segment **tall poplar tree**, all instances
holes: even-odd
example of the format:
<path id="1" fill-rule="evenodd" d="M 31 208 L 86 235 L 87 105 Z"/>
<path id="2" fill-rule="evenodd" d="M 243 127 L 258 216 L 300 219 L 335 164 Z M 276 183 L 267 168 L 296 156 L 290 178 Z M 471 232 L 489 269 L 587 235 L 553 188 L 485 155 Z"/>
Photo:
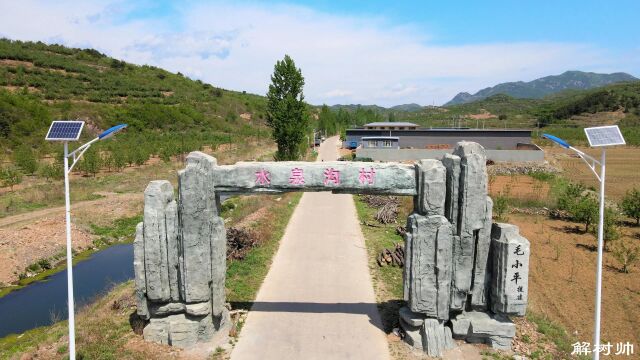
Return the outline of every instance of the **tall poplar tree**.
<path id="1" fill-rule="evenodd" d="M 278 147 L 276 157 L 277 161 L 298 160 L 306 143 L 306 139 L 308 127 L 308 118 L 303 94 L 304 78 L 300 69 L 296 67 L 294 61 L 286 54 L 284 59 L 276 62 L 267 95 L 268 100 L 267 117 L 267 124 L 273 129 L 272 133 Z"/>

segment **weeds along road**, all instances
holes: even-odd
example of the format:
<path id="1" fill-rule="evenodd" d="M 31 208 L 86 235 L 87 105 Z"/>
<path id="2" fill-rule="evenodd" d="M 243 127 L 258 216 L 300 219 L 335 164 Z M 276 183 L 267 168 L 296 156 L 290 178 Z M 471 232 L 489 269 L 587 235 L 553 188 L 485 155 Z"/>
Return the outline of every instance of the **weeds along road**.
<path id="1" fill-rule="evenodd" d="M 305 193 L 290 220 L 270 270 L 242 329 L 239 340 L 231 355 L 232 360 L 257 359 L 389 359 L 389 354 L 386 338 L 381 325 L 367 262 L 367 253 L 351 195 L 324 193 Z M 337 158 L 338 137 L 332 137 L 321 145 L 318 160 L 330 161 Z"/>

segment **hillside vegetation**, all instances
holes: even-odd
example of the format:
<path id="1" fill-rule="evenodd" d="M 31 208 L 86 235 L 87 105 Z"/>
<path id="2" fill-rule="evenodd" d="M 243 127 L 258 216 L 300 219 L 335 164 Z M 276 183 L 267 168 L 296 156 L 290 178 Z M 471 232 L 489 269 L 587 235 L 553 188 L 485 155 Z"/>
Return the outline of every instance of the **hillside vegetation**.
<path id="1" fill-rule="evenodd" d="M 57 119 L 82 119 L 88 123 L 82 135 L 86 139 L 117 123 L 128 123 L 130 127 L 127 132 L 116 137 L 116 141 L 102 144 L 99 153 L 107 157 L 106 162 L 113 162 L 115 157 L 118 163 L 143 163 L 152 155 L 159 155 L 164 158 L 208 146 L 215 147 L 222 143 L 239 141 L 248 137 L 268 137 L 270 133 L 264 122 L 266 102 L 264 97 L 226 90 L 151 66 L 138 66 L 108 57 L 93 49 L 79 49 L 41 43 L 14 41 L 0 38 L 0 144 L 5 150 L 2 161 L 6 164 L 15 162 L 17 153 L 31 153 L 38 161 L 61 151 L 60 145 L 43 141 L 51 121 Z"/>

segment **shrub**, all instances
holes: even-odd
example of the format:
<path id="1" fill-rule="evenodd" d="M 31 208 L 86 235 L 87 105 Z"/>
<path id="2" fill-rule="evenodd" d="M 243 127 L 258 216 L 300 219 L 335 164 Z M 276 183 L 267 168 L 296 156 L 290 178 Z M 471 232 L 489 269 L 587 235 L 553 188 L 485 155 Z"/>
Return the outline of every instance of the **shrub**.
<path id="1" fill-rule="evenodd" d="M 19 170 L 14 167 L 9 167 L 4 169 L 0 169 L 0 180 L 2 180 L 3 186 L 10 186 L 12 191 L 14 186 L 22 182 L 22 175 Z"/>
<path id="2" fill-rule="evenodd" d="M 14 155 L 14 160 L 17 166 L 20 167 L 25 174 L 31 174 L 35 173 L 38 168 L 38 164 L 35 156 L 30 146 L 24 145 L 17 148 Z"/>
<path id="3" fill-rule="evenodd" d="M 39 260 L 37 264 L 38 264 L 40 268 L 44 270 L 48 270 L 52 268 L 52 266 L 49 260 L 47 259 L 42 259 L 40 260 Z"/>
<path id="4" fill-rule="evenodd" d="M 629 273 L 631 268 L 640 258 L 640 248 L 628 246 L 625 241 L 621 241 L 613 250 L 613 255 L 616 259 L 622 266 L 621 272 L 625 273 Z"/>
<path id="5" fill-rule="evenodd" d="M 586 189 L 584 185 L 579 183 L 568 183 L 561 192 L 558 198 L 557 203 L 557 207 L 558 209 L 570 212 L 574 208 L 575 204 L 582 194 Z"/>
<path id="6" fill-rule="evenodd" d="M 528 174 L 531 177 L 539 181 L 550 181 L 554 179 L 555 177 L 556 176 L 552 173 L 543 171 L 535 171 Z"/>
<path id="7" fill-rule="evenodd" d="M 493 206 L 493 212 L 495 213 L 496 219 L 502 221 L 506 221 L 505 214 L 509 211 L 508 197 L 502 194 L 501 194 L 497 196 L 496 195 Z"/>
<path id="8" fill-rule="evenodd" d="M 622 210 L 625 215 L 636 220 L 636 226 L 640 226 L 640 191 L 635 188 L 627 192 L 620 205 Z"/>
<path id="9" fill-rule="evenodd" d="M 60 179 L 64 177 L 64 171 L 63 167 L 59 164 L 50 164 L 48 163 L 40 166 L 38 172 L 39 176 L 44 177 L 48 181 L 51 179 Z"/>
<path id="10" fill-rule="evenodd" d="M 614 210 L 610 208 L 605 208 L 604 216 L 603 237 L 605 248 L 608 248 L 609 243 L 614 240 L 616 240 L 620 237 L 619 226 L 619 214 Z M 598 234 L 598 227 L 594 225 L 591 229 L 591 233 L 597 238 Z"/>
<path id="11" fill-rule="evenodd" d="M 571 214 L 574 221 L 581 223 L 585 225 L 585 233 L 589 231 L 590 225 L 597 222 L 599 214 L 599 206 L 597 201 L 591 196 L 579 197 L 577 201 L 568 210 Z"/>

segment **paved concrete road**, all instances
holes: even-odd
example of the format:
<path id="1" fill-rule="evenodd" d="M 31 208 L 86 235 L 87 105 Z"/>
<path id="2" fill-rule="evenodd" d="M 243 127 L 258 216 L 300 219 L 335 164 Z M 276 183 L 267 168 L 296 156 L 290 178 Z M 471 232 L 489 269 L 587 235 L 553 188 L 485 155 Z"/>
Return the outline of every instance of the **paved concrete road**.
<path id="1" fill-rule="evenodd" d="M 259 292 L 240 335 L 239 341 L 231 355 L 232 360 L 261 359 L 389 359 L 386 337 L 382 330 L 367 263 L 367 256 L 353 201 L 351 195 L 336 195 L 329 193 L 305 193 L 291 219 L 269 272 Z M 334 136 L 321 145 L 319 159 L 336 160 L 338 139 Z"/>

